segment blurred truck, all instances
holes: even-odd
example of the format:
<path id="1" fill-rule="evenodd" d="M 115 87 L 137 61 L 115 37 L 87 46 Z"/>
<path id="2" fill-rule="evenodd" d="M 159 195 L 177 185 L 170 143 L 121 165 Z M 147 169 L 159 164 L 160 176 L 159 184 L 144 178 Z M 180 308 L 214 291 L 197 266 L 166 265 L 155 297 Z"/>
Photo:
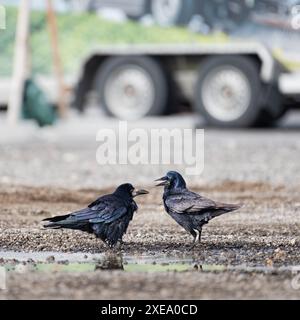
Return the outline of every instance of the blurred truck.
<path id="1" fill-rule="evenodd" d="M 246 40 L 244 41 L 230 40 L 216 44 L 178 45 L 135 45 L 102 47 L 90 53 L 83 63 L 75 93 L 73 105 L 79 110 L 84 111 L 87 95 L 92 91 L 97 95 L 99 103 L 108 114 L 123 119 L 135 119 L 150 115 L 159 115 L 176 111 L 178 102 L 188 102 L 194 110 L 204 116 L 209 124 L 221 127 L 247 127 L 257 125 L 270 125 L 282 117 L 290 106 L 298 103 L 300 95 L 300 73 L 288 70 L 275 58 L 270 50 L 260 42 Z M 228 26 L 232 23 L 235 25 L 246 20 L 250 13 L 258 20 L 263 18 L 271 25 L 275 22 L 285 21 L 285 28 L 296 31 L 299 12 L 292 9 L 298 7 L 299 1 L 291 0 L 284 3 L 276 0 L 244 1 L 221 1 L 217 0 L 207 1 L 154 0 L 150 1 L 143 0 L 129 1 L 113 1 L 95 0 L 89 2 L 90 10 L 95 10 L 105 6 L 117 6 L 123 9 L 131 16 L 139 17 L 150 10 L 160 24 L 165 25 L 187 22 L 195 12 L 201 12 L 212 25 L 221 21 Z"/>
<path id="2" fill-rule="evenodd" d="M 245 20 L 250 11 L 254 6 L 255 0 L 203 0 L 199 1 L 195 0 L 65 0 L 72 4 L 74 10 L 95 12 L 104 8 L 112 8 L 119 9 L 126 13 L 131 18 L 138 19 L 147 14 L 151 14 L 157 24 L 162 26 L 181 25 L 187 24 L 193 16 L 198 14 L 203 16 L 206 22 L 210 25 L 214 27 L 219 24 L 224 28 L 235 23 L 239 23 Z"/>
<path id="3" fill-rule="evenodd" d="M 107 45 L 91 50 L 80 65 L 79 72 L 72 81 L 74 85 L 72 105 L 82 113 L 85 109 L 91 93 L 96 97 L 99 106 L 108 114 L 117 118 L 131 120 L 153 115 L 160 115 L 177 112 L 178 105 L 189 104 L 193 111 L 204 116 L 208 124 L 220 127 L 245 127 L 270 125 L 280 119 L 291 106 L 299 105 L 300 97 L 300 71 L 289 68 L 266 46 L 260 41 L 228 38 L 226 41 L 208 42 L 193 44 L 181 44 Z M 258 7 L 257 1 L 235 1 L 227 0 L 227 4 L 242 3 L 246 11 L 253 6 L 256 18 L 264 17 L 271 25 L 275 22 L 284 21 L 285 28 L 300 33 L 300 1 L 289 0 L 279 6 L 276 0 L 261 0 Z M 180 19 L 174 21 L 182 21 L 183 8 L 193 7 L 196 1 L 188 0 L 152 1 L 151 6 L 174 3 L 180 6 Z M 0 104 L 6 104 L 9 87 L 9 79 L 0 82 Z M 55 96 L 55 83 L 47 83 L 47 78 L 39 83 L 52 92 L 51 96 Z M 86 5 L 105 5 L 105 0 L 85 1 Z M 144 8 L 145 0 L 134 0 L 131 4 L 140 4 L 140 8 Z M 112 1 L 108 1 L 111 7 L 114 3 L 120 5 L 128 1 Z M 264 14 L 271 4 L 275 5 L 268 15 Z M 137 17 L 139 10 L 130 12 Z M 298 60 L 300 64 L 300 55 L 298 50 Z"/>
<path id="4" fill-rule="evenodd" d="M 296 5 L 299 4 L 299 0 L 288 0 L 284 1 L 280 0 L 64 0 L 70 4 L 72 10 L 94 12 L 106 8 L 110 8 L 122 10 L 131 18 L 138 19 L 145 15 L 149 14 L 153 16 L 154 20 L 157 24 L 162 26 L 185 25 L 189 23 L 193 16 L 197 15 L 201 16 L 207 25 L 213 29 L 220 29 L 230 31 L 245 23 L 254 17 L 258 20 L 267 24 L 278 25 L 283 25 L 286 21 L 286 17 L 291 13 L 291 9 Z"/>
<path id="5" fill-rule="evenodd" d="M 236 41 L 230 41 L 216 44 L 154 45 L 131 45 L 102 47 L 90 54 L 83 63 L 75 93 L 73 105 L 79 110 L 84 110 L 87 97 L 91 91 L 97 94 L 99 104 L 108 114 L 121 119 L 135 119 L 151 115 L 159 115 L 169 112 L 174 112 L 178 102 L 189 101 L 194 111 L 204 116 L 209 124 L 221 127 L 249 127 L 255 125 L 269 125 L 282 117 L 290 105 L 299 102 L 300 92 L 300 73 L 290 71 L 274 58 L 272 54 L 265 46 L 258 42 Z"/>

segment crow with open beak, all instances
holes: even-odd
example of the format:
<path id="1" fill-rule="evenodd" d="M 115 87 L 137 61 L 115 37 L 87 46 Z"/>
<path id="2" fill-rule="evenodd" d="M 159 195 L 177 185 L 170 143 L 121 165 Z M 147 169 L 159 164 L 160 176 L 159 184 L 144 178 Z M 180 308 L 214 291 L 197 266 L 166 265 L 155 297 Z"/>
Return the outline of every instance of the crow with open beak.
<path id="1" fill-rule="evenodd" d="M 165 209 L 170 216 L 181 226 L 192 235 L 194 239 L 191 249 L 193 249 L 198 241 L 200 244 L 203 225 L 208 223 L 212 219 L 223 214 L 239 209 L 241 205 L 226 204 L 213 201 L 189 190 L 186 186 L 185 179 L 177 172 L 171 171 L 165 176 L 155 181 L 161 182 L 156 186 L 164 186 L 163 201 Z"/>

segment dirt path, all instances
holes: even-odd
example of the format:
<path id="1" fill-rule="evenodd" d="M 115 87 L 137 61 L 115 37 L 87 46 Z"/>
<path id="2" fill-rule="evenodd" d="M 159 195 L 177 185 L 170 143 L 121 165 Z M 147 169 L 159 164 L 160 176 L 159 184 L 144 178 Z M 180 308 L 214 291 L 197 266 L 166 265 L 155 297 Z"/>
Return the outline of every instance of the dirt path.
<path id="1" fill-rule="evenodd" d="M 280 185 L 270 185 L 258 182 L 246 183 L 228 181 L 219 185 L 199 186 L 193 189 L 217 200 L 236 203 L 244 203 L 244 207 L 237 212 L 215 219 L 203 230 L 203 244 L 192 252 L 187 251 L 192 239 L 164 212 L 161 202 L 161 190 L 151 189 L 151 195 L 139 199 L 139 209 L 124 239 L 126 243 L 119 253 L 125 255 L 145 255 L 154 257 L 162 254 L 172 257 L 192 256 L 198 264 L 234 266 L 258 266 L 267 267 L 266 272 L 246 272 L 242 271 L 206 272 L 193 271 L 181 272 L 146 273 L 142 272 L 103 271 L 74 273 L 46 273 L 28 272 L 21 274 L 15 272 L 9 273 L 7 291 L 0 291 L 0 298 L 135 298 L 137 294 L 142 298 L 300 298 L 300 291 L 292 288 L 291 282 L 295 275 L 290 270 L 267 272 L 269 267 L 295 266 L 300 265 L 299 251 L 300 247 L 300 205 L 297 188 L 286 188 Z M 100 190 L 89 189 L 75 190 L 47 188 L 17 187 L 0 186 L 0 250 L 100 253 L 107 252 L 105 245 L 91 236 L 76 231 L 44 230 L 40 222 L 43 218 L 77 209 L 87 204 L 98 195 L 110 191 L 110 189 Z M 0 258 L 0 264 L 4 265 L 8 262 Z"/>

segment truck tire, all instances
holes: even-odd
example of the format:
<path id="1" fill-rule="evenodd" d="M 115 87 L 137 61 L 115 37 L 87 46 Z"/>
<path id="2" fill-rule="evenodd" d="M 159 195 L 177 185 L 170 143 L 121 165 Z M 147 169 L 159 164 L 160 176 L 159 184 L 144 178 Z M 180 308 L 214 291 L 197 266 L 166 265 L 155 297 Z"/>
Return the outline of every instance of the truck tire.
<path id="1" fill-rule="evenodd" d="M 269 112 L 270 111 L 266 109 L 262 110 L 262 111 L 258 119 L 255 124 L 255 127 L 260 128 L 270 128 L 276 126 L 280 120 L 284 117 L 288 110 L 289 109 L 283 108 L 282 107 L 281 113 L 275 116 Z"/>
<path id="2" fill-rule="evenodd" d="M 151 12 L 154 19 L 158 25 L 163 26 L 183 25 L 189 22 L 193 15 L 197 13 L 197 0 L 152 0 L 150 6 Z"/>
<path id="3" fill-rule="evenodd" d="M 261 84 L 259 76 L 259 72 L 257 64 L 249 58 L 237 56 L 224 56 L 208 58 L 202 62 L 199 70 L 199 74 L 195 90 L 195 107 L 199 113 L 205 117 L 209 125 L 220 127 L 249 127 L 254 126 L 259 119 L 261 112 L 260 94 Z"/>
<path id="4" fill-rule="evenodd" d="M 265 93 L 263 108 L 257 121 L 256 124 L 257 127 L 263 127 L 263 128 L 275 126 L 285 115 L 288 110 L 287 106 L 284 105 L 284 100 L 278 88 L 274 85 L 267 87 L 263 85 L 263 90 Z"/>
<path id="5" fill-rule="evenodd" d="M 125 56 L 123 57 L 112 57 L 104 61 L 97 72 L 95 80 L 95 86 L 100 104 L 108 114 L 117 118 L 127 120 L 135 120 L 146 116 L 163 114 L 167 107 L 168 93 L 169 92 L 167 79 L 163 70 L 159 63 L 152 58 L 139 56 Z"/>

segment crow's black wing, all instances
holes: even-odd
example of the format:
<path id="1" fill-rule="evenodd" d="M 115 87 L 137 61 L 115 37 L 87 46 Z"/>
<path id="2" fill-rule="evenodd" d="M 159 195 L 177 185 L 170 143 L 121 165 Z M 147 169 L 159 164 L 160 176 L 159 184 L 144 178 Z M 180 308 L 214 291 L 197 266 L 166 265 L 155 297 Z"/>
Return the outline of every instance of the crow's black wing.
<path id="1" fill-rule="evenodd" d="M 108 194 L 104 196 L 102 196 L 100 197 L 88 205 L 89 208 L 94 208 L 94 209 L 98 208 L 100 209 L 104 206 L 107 204 L 105 203 L 109 201 L 113 202 L 117 201 L 118 203 L 119 199 L 117 197 L 112 194 Z"/>
<path id="2" fill-rule="evenodd" d="M 71 214 L 70 218 L 74 218 L 77 220 L 87 220 L 91 223 L 101 223 L 99 222 L 109 223 L 116 220 L 120 218 L 127 213 L 128 208 L 127 207 L 122 200 L 113 195 L 107 195 L 97 199 L 97 200 L 92 203 L 86 208 L 77 212 Z"/>
<path id="3" fill-rule="evenodd" d="M 110 223 L 114 221 L 119 219 L 128 213 L 128 209 L 124 206 L 116 208 L 115 207 L 112 211 L 112 208 L 106 208 L 98 214 L 96 215 L 98 216 L 89 219 L 89 222 L 92 223 L 102 223 L 100 222 L 106 223 Z"/>
<path id="4" fill-rule="evenodd" d="M 238 205 L 227 204 L 216 202 L 193 192 L 187 190 L 179 194 L 175 194 L 170 196 L 165 199 L 165 203 L 168 208 L 173 212 L 184 214 L 198 214 L 211 213 L 212 217 L 217 216 L 221 214 L 239 209 L 242 206 Z"/>
<path id="5" fill-rule="evenodd" d="M 112 195 L 107 195 L 109 196 L 104 196 L 98 199 L 94 203 L 94 205 L 72 213 L 69 215 L 58 217 L 50 218 L 46 220 L 52 223 L 47 227 L 54 227 L 58 226 L 65 227 L 69 227 L 73 225 L 79 225 L 91 223 L 110 223 L 118 219 L 127 214 L 128 209 L 122 200 Z"/>
<path id="6" fill-rule="evenodd" d="M 212 210 L 216 209 L 217 204 L 213 201 L 195 193 L 187 191 L 189 192 L 183 192 L 179 194 L 169 195 L 165 200 L 166 205 L 171 211 L 184 214 L 185 213 L 189 214 L 207 212 L 208 210 Z"/>

